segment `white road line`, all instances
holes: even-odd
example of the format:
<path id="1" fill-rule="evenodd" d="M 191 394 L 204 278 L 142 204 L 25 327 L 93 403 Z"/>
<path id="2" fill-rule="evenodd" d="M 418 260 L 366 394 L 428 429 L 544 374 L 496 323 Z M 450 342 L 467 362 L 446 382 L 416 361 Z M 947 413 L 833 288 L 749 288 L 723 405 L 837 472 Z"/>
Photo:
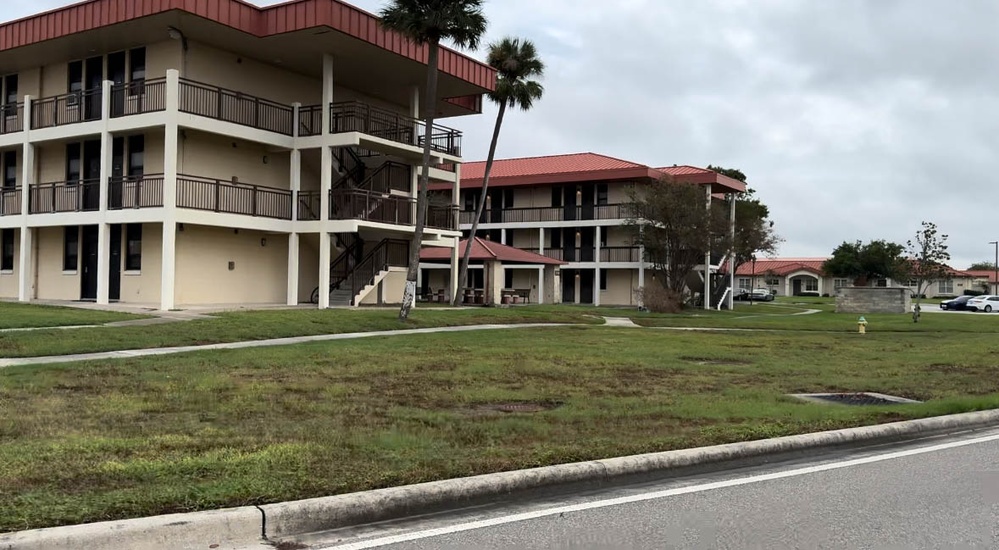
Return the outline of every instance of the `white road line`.
<path id="1" fill-rule="evenodd" d="M 999 440 L 999 434 L 896 452 L 767 474 L 654 492 L 516 514 L 444 527 L 367 540 L 343 545 L 334 545 L 324 547 L 337 550 L 362 550 L 478 529 L 531 520 L 556 515 L 615 506 L 756 483 L 840 469 L 951 449 Z"/>

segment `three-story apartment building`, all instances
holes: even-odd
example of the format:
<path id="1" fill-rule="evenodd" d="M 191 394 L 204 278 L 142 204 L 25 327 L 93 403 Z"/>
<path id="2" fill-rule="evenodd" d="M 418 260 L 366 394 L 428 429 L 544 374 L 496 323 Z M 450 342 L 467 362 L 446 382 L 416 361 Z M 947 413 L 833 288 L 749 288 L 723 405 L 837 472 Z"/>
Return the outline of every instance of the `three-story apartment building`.
<path id="1" fill-rule="evenodd" d="M 202 304 L 353 304 L 400 300 L 415 216 L 415 198 L 424 132 L 422 110 L 435 109 L 439 118 L 480 114 L 482 94 L 494 88 L 495 74 L 488 66 L 449 50 L 442 50 L 439 96 L 434 105 L 421 105 L 428 52 L 380 26 L 377 17 L 337 0 L 297 0 L 264 8 L 233 0 L 92 0 L 0 25 L 0 297 L 19 299 L 121 301 L 165 309 Z M 433 181 L 452 189 L 450 204 L 431 206 L 424 246 L 457 247 L 457 184 L 461 163 L 461 133 L 443 125 L 432 128 Z"/>
<path id="2" fill-rule="evenodd" d="M 643 251 L 635 242 L 635 237 L 626 225 L 629 217 L 627 206 L 632 188 L 669 176 L 677 181 L 702 186 L 707 195 L 718 196 L 745 192 L 745 184 L 709 170 L 686 166 L 656 168 L 593 153 L 496 160 L 493 166 L 484 214 L 478 227 L 478 236 L 567 262 L 560 270 L 561 302 L 600 305 L 638 305 L 638 289 L 645 287 L 646 265 Z M 481 190 L 485 162 L 465 163 L 460 184 L 460 229 L 469 232 Z M 536 269 L 508 270 L 505 286 L 511 288 L 534 288 L 538 283 Z M 712 254 L 709 270 L 718 270 L 723 254 Z"/>

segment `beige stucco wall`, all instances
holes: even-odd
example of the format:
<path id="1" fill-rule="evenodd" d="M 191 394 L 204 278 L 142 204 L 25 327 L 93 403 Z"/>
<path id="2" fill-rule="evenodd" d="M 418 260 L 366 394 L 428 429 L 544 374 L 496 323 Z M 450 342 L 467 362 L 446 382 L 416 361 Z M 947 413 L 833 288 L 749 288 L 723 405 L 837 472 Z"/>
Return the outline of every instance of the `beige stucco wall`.
<path id="1" fill-rule="evenodd" d="M 187 55 L 186 72 L 184 76 L 189 79 L 235 90 L 285 104 L 300 102 L 304 105 L 320 104 L 322 100 L 322 85 L 320 79 L 310 77 L 236 53 L 229 52 L 196 42 L 191 42 Z"/>
<path id="2" fill-rule="evenodd" d="M 79 256 L 77 270 L 64 272 L 63 267 L 64 227 L 46 227 L 36 229 L 35 240 L 37 262 L 36 266 L 37 272 L 36 298 L 44 300 L 79 300 L 81 293 L 81 284 L 79 266 L 84 260 Z"/>
<path id="3" fill-rule="evenodd" d="M 9 229 L 5 229 L 1 231 L 14 231 L 14 256 L 13 269 L 9 271 L 0 271 L 0 298 L 16 298 L 18 295 L 18 282 L 20 262 L 19 258 L 20 236 L 20 230 Z"/>
<path id="4" fill-rule="evenodd" d="M 362 305 L 395 304 L 400 304 L 402 299 L 406 280 L 406 273 L 403 271 L 394 271 L 385 276 L 381 284 L 381 288 L 376 288 L 362 300 Z M 379 296 L 381 296 L 381 302 L 379 302 Z"/>
<path id="5" fill-rule="evenodd" d="M 37 146 L 35 151 L 36 171 L 36 181 L 39 183 L 47 183 L 64 181 L 66 177 L 66 143 L 54 143 Z"/>
<path id="6" fill-rule="evenodd" d="M 290 156 L 288 152 L 275 152 L 262 145 L 223 136 L 187 130 L 185 139 L 181 139 L 178 155 L 178 173 L 229 181 L 236 176 L 240 183 L 286 189 L 290 189 Z"/>
<path id="7" fill-rule="evenodd" d="M 319 274 L 319 236 L 316 234 L 300 234 L 299 257 L 299 289 L 298 298 L 300 303 L 310 303 L 312 291 L 318 286 Z"/>
<path id="8" fill-rule="evenodd" d="M 609 270 L 603 270 L 607 272 L 607 290 L 601 291 L 601 305 L 637 305 L 636 294 L 638 286 L 638 274 L 637 270 L 630 270 L 613 269 Z"/>
<path id="9" fill-rule="evenodd" d="M 127 252 L 127 226 L 122 227 L 121 283 L 120 302 L 128 303 L 159 304 L 161 297 L 162 253 L 162 224 L 142 224 L 142 234 L 141 271 L 124 271 L 124 264 Z"/>
<path id="10" fill-rule="evenodd" d="M 530 249 L 536 251 L 539 247 L 539 229 L 507 229 L 507 244 L 517 248 Z"/>
<path id="11" fill-rule="evenodd" d="M 183 232 L 177 232 L 176 273 L 176 301 L 177 305 L 285 303 L 287 294 L 287 272 L 288 242 L 287 235 L 268 234 L 254 231 L 198 226 L 187 224 Z M 234 262 L 234 269 L 229 271 L 228 262 Z M 261 239 L 266 239 L 266 246 L 262 246 Z"/>
<path id="12" fill-rule="evenodd" d="M 602 232 L 604 232 L 606 237 L 606 245 L 609 247 L 614 247 L 635 246 L 635 238 L 633 232 L 628 228 L 621 226 L 611 226 L 609 227 L 602 227 Z"/>

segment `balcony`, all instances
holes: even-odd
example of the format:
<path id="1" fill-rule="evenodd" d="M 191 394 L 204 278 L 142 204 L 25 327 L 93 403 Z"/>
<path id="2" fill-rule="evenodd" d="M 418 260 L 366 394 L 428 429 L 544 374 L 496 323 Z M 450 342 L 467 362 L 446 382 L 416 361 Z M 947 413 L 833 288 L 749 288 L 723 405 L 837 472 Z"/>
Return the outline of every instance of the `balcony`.
<path id="1" fill-rule="evenodd" d="M 292 219 L 292 191 L 187 175 L 177 175 L 177 207 L 204 211 L 288 220 Z"/>
<path id="2" fill-rule="evenodd" d="M 613 204 L 611 205 L 595 205 L 572 207 L 545 207 L 507 208 L 500 210 L 485 210 L 479 223 L 537 223 L 571 221 L 612 220 L 622 220 L 630 218 L 628 204 Z M 473 222 L 475 215 L 474 211 L 461 211 L 460 216 L 460 224 L 469 225 Z"/>
<path id="3" fill-rule="evenodd" d="M 214 119 L 290 136 L 294 135 L 294 111 L 293 107 L 239 92 L 180 78 L 179 111 L 186 113 Z"/>
<path id="4" fill-rule="evenodd" d="M 8 216 L 21 214 L 21 205 L 22 195 L 21 188 L 16 187 L 14 188 L 4 188 L 0 189 L 0 216 Z"/>
<path id="5" fill-rule="evenodd" d="M 330 194 L 330 219 L 352 219 L 372 221 L 398 225 L 415 225 L 414 214 L 416 199 L 360 190 L 332 190 Z M 454 207 L 430 205 L 428 207 L 426 227 L 449 230 L 454 230 Z M 301 199 L 299 203 L 300 213 L 303 204 Z"/>
<path id="6" fill-rule="evenodd" d="M 109 178 L 108 210 L 116 210 L 163 207 L 163 190 L 164 178 L 162 174 L 150 174 L 145 175 Z"/>
<path id="7" fill-rule="evenodd" d="M 408 145 L 423 146 L 425 123 L 421 120 L 355 101 L 333 103 L 330 107 L 331 124 L 330 133 L 335 134 L 353 132 L 357 132 Z M 456 156 L 460 156 L 461 134 L 458 130 L 435 124 L 431 133 L 431 149 L 437 152 Z"/>
<path id="8" fill-rule="evenodd" d="M 42 129 L 98 120 L 102 119 L 102 89 L 84 90 L 31 101 L 31 129 Z"/>
<path id="9" fill-rule="evenodd" d="M 116 118 L 147 113 L 164 111 L 166 107 L 166 78 L 158 78 L 114 85 L 111 91 L 111 117 Z"/>
<path id="10" fill-rule="evenodd" d="M 596 255 L 594 248 L 546 248 L 541 255 L 553 259 L 569 262 L 593 262 Z M 602 263 L 637 263 L 641 261 L 641 249 L 637 247 L 601 247 L 599 256 Z M 537 248 L 520 248 L 523 250 L 534 253 L 538 253 Z"/>
<path id="11" fill-rule="evenodd" d="M 600 262 L 606 262 L 629 263 L 636 263 L 642 261 L 641 254 L 642 250 L 638 247 L 602 247 L 600 250 Z"/>
<path id="12" fill-rule="evenodd" d="M 29 214 L 37 214 L 96 211 L 100 209 L 100 181 L 95 179 L 57 182 L 31 185 L 29 189 Z"/>
<path id="13" fill-rule="evenodd" d="M 19 132 L 23 130 L 24 114 L 24 103 L 17 103 L 15 104 L 8 104 L 0 107 L 0 135 L 4 135 Z"/>

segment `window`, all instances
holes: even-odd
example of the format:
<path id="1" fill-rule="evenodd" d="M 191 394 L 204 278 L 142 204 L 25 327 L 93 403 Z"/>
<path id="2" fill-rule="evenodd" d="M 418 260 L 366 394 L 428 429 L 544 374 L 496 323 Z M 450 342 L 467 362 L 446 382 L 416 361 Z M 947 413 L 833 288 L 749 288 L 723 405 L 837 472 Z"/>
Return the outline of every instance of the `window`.
<path id="1" fill-rule="evenodd" d="M 838 278 L 839 279 L 834 279 L 834 289 L 837 290 L 841 288 L 847 287 L 850 286 L 849 281 L 850 280 L 846 279 Z"/>
<path id="2" fill-rule="evenodd" d="M 145 48 L 136 48 L 129 51 L 129 81 L 131 84 L 129 93 L 132 95 L 139 95 L 143 93 L 144 89 L 144 81 L 146 77 L 146 53 Z"/>
<path id="3" fill-rule="evenodd" d="M 5 271 L 12 271 L 14 268 L 14 229 L 5 229 L 0 231 L 0 259 L 0 270 Z"/>
<path id="4" fill-rule="evenodd" d="M 468 212 L 472 212 L 476 211 L 480 194 L 479 192 L 467 191 L 464 195 L 464 211 Z"/>
<path id="5" fill-rule="evenodd" d="M 907 281 L 906 286 L 908 287 L 915 288 L 919 286 L 919 282 L 916 280 L 911 279 Z"/>
<path id="6" fill-rule="evenodd" d="M 132 177 L 144 175 L 144 135 L 128 136 L 128 175 Z"/>
<path id="7" fill-rule="evenodd" d="M 742 277 L 738 279 L 738 289 L 748 290 L 752 290 L 752 279 L 747 277 Z"/>
<path id="8" fill-rule="evenodd" d="M 2 187 L 8 189 L 16 187 L 17 183 L 17 156 L 15 151 L 8 151 L 3 154 L 2 160 L 3 168 L 3 176 Z"/>
<path id="9" fill-rule="evenodd" d="M 68 68 L 68 81 L 67 88 L 70 93 L 75 93 L 77 94 L 83 90 L 83 62 L 78 60 L 69 63 Z M 74 104 L 71 101 L 70 104 Z"/>
<path id="10" fill-rule="evenodd" d="M 563 200 L 562 188 L 558 186 L 553 186 L 551 190 L 552 192 L 552 201 L 551 203 L 552 207 L 559 207 L 563 206 L 562 198 Z"/>
<path id="11" fill-rule="evenodd" d="M 771 286 L 776 286 L 780 285 L 781 282 L 779 278 L 773 277 L 767 277 L 765 280 L 766 285 Z"/>
<path id="12" fill-rule="evenodd" d="M 503 190 L 502 203 L 502 208 L 514 208 L 514 189 L 508 188 Z"/>
<path id="13" fill-rule="evenodd" d="M 608 277 L 607 279 L 608 271 L 606 270 L 600 270 L 600 291 L 607 291 L 607 283 Z"/>
<path id="14" fill-rule="evenodd" d="M 76 271 L 78 268 L 79 246 L 79 226 L 69 226 L 64 228 L 64 252 L 63 271 Z"/>
<path id="15" fill-rule="evenodd" d="M 75 183 L 79 181 L 81 176 L 81 143 L 72 143 L 67 144 L 66 161 L 66 181 L 69 183 Z"/>
<path id="16" fill-rule="evenodd" d="M 18 74 L 4 76 L 1 83 L 3 88 L 2 95 L 4 106 L 4 116 L 17 116 L 17 110 L 16 106 L 19 97 L 18 92 Z"/>
<path id="17" fill-rule="evenodd" d="M 127 230 L 125 268 L 126 271 L 141 271 L 142 236 L 142 224 L 128 224 L 126 230 Z"/>
<path id="18" fill-rule="evenodd" d="M 557 249 L 562 248 L 562 231 L 559 227 L 551 230 L 551 243 L 550 248 Z"/>
<path id="19" fill-rule="evenodd" d="M 596 205 L 608 205 L 608 184 L 598 184 L 596 187 Z"/>
<path id="20" fill-rule="evenodd" d="M 954 287 L 953 280 L 942 280 L 938 282 L 938 294 L 954 294 Z"/>
<path id="21" fill-rule="evenodd" d="M 505 281 L 504 279 L 504 288 L 510 289 L 514 287 L 514 274 L 513 270 L 507 269 L 504 272 Z"/>
<path id="22" fill-rule="evenodd" d="M 878 279 L 876 283 L 877 288 L 878 287 L 883 288 L 887 287 L 887 279 Z"/>
<path id="23" fill-rule="evenodd" d="M 810 292 L 818 292 L 818 279 L 810 279 L 805 279 L 805 291 Z"/>

